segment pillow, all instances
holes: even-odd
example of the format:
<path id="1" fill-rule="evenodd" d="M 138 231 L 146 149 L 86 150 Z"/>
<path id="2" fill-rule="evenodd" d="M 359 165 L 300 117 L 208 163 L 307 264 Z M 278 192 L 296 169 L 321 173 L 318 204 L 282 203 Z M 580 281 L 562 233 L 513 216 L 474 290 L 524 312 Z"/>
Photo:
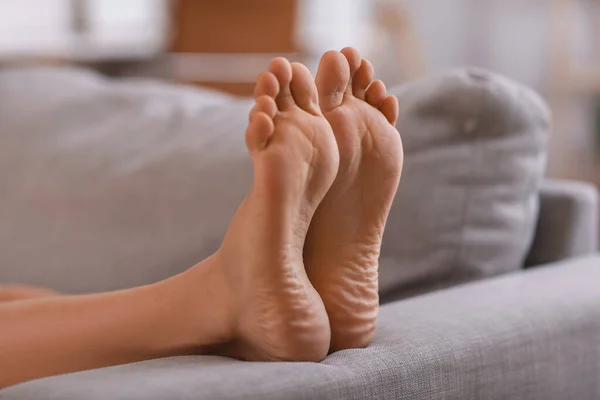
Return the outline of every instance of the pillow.
<path id="1" fill-rule="evenodd" d="M 0 281 L 44 285 L 63 291 L 77 293 L 116 289 L 151 283 L 183 271 L 211 254 L 218 248 L 229 221 L 252 183 L 252 166 L 244 144 L 244 132 L 252 102 L 209 91 L 154 82 L 109 80 L 82 70 L 34 69 L 0 71 Z"/>
<path id="2" fill-rule="evenodd" d="M 380 283 L 384 300 L 396 299 L 455 284 L 514 271 L 522 268 L 533 238 L 538 216 L 538 191 L 545 170 L 546 148 L 550 127 L 550 114 L 545 104 L 534 92 L 505 78 L 476 69 L 466 69 L 418 81 L 390 91 L 400 99 L 400 117 L 397 127 L 403 139 L 405 155 L 403 177 L 387 224 L 380 263 Z"/>

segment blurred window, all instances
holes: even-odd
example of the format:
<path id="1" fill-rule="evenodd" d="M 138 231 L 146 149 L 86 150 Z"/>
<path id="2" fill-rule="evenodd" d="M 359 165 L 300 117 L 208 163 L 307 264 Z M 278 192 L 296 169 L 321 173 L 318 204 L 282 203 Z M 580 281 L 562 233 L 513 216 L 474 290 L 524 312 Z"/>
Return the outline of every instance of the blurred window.
<path id="1" fill-rule="evenodd" d="M 0 5 L 0 59 L 28 56 L 39 56 L 80 60 L 134 58 L 149 56 L 163 49 L 167 39 L 168 25 L 167 0 L 1 0 Z"/>

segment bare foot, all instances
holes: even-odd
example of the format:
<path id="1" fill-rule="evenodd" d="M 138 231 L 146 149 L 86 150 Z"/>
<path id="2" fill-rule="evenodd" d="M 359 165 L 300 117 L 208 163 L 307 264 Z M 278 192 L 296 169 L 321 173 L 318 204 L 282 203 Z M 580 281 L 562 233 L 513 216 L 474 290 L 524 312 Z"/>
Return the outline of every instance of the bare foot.
<path id="1" fill-rule="evenodd" d="M 14 285 L 0 285 L 0 303 L 14 301 L 34 299 L 47 297 L 51 297 L 59 295 L 59 293 L 49 289 L 44 288 L 20 285 Z"/>
<path id="2" fill-rule="evenodd" d="M 320 361 L 327 355 L 330 342 L 330 326 L 323 302 L 307 277 L 303 262 L 303 249 L 306 234 L 314 212 L 333 182 L 338 169 L 339 157 L 335 140 L 329 124 L 319 109 L 316 88 L 311 75 L 305 66 L 279 58 L 272 61 L 268 70 L 259 77 L 256 88 L 256 105 L 250 115 L 250 123 L 246 135 L 246 142 L 254 164 L 254 185 L 233 218 L 221 248 L 211 259 L 223 278 L 222 302 L 231 304 L 231 342 L 216 353 L 248 360 Z"/>
<path id="3" fill-rule="evenodd" d="M 316 79 L 321 109 L 333 129 L 340 153 L 339 171 L 333 185 L 318 209 L 311 224 L 304 253 L 308 276 L 322 298 L 329 316 L 331 328 L 331 351 L 364 347 L 371 342 L 375 329 L 378 311 L 378 261 L 384 228 L 400 179 L 403 162 L 402 142 L 394 126 L 398 116 L 398 103 L 395 97 L 387 95 L 385 85 L 380 81 L 373 81 L 373 67 L 355 49 L 347 48 L 341 52 L 331 51 L 323 56 Z"/>

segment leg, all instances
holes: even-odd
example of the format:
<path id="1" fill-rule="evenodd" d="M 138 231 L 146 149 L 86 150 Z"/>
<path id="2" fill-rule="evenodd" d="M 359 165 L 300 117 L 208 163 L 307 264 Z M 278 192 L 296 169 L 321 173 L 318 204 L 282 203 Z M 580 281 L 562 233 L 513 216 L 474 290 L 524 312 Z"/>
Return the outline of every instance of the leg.
<path id="1" fill-rule="evenodd" d="M 338 166 L 338 153 L 333 132 L 320 110 L 312 77 L 306 68 L 277 58 L 258 79 L 256 103 L 245 139 L 254 163 L 254 185 L 233 218 L 221 247 L 213 256 L 180 275 L 152 285 L 117 292 L 79 296 L 61 296 L 0 304 L 0 387 L 46 376 L 179 354 L 221 354 L 249 360 L 321 361 L 327 354 L 330 341 L 329 323 L 322 300 L 309 281 L 302 260 L 304 241 L 313 214 L 335 178 Z"/>
<path id="2" fill-rule="evenodd" d="M 0 388 L 30 379 L 177 354 L 191 354 L 198 348 L 227 340 L 230 320 L 224 305 L 220 310 L 214 309 L 209 296 L 221 295 L 213 292 L 220 284 L 216 268 L 210 266 L 210 261 L 206 261 L 195 268 L 203 274 L 195 289 L 190 287 L 191 282 L 185 280 L 184 275 L 153 285 L 119 292 L 81 296 L 63 296 L 12 302 L 0 304 Z M 206 325 L 196 328 L 187 322 L 195 320 L 204 321 Z M 190 293 L 198 293 L 198 299 L 190 299 Z"/>
<path id="3" fill-rule="evenodd" d="M 12 301 L 25 300 L 33 299 L 38 298 L 50 297 L 59 295 L 60 294 L 52 290 L 43 288 L 19 285 L 0 285 L 0 303 Z"/>
<path id="4" fill-rule="evenodd" d="M 386 89 L 381 81 L 373 81 L 373 68 L 368 61 L 362 60 L 356 50 L 348 48 L 338 52 L 328 52 L 323 56 L 316 79 L 322 112 L 331 124 L 339 147 L 340 159 L 339 171 L 332 187 L 319 207 L 311 224 L 305 249 L 305 263 L 309 277 L 322 298 L 329 316 L 332 336 L 331 350 L 363 347 L 369 344 L 375 331 L 378 308 L 378 261 L 384 227 L 399 183 L 403 160 L 401 139 L 394 125 L 398 115 L 398 103 L 395 97 L 386 95 Z"/>

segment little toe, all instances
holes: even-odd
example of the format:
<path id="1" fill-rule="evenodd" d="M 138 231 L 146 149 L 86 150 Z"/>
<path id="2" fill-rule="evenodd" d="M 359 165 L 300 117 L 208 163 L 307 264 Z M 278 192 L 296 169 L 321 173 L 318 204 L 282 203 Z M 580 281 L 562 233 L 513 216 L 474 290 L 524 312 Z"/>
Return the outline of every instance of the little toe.
<path id="1" fill-rule="evenodd" d="M 322 112 L 327 112 L 341 105 L 343 101 L 344 94 L 348 85 L 350 78 L 350 67 L 346 58 L 341 52 L 331 50 L 325 53 L 322 57 L 319 66 L 316 78 L 316 83 L 319 99 L 319 104 Z"/>
<path id="2" fill-rule="evenodd" d="M 315 84 L 312 75 L 305 65 L 298 63 L 292 63 L 292 80 L 290 84 L 291 93 L 296 104 L 304 110 L 314 115 L 320 115 L 320 111 L 318 103 L 318 96 Z"/>
<path id="3" fill-rule="evenodd" d="M 264 71 L 258 76 L 254 91 L 254 95 L 257 99 L 262 96 L 269 96 L 275 98 L 279 92 L 279 83 L 276 76 L 272 73 L 268 71 Z"/>
<path id="4" fill-rule="evenodd" d="M 293 74 L 291 64 L 286 58 L 279 57 L 272 60 L 269 67 L 269 71 L 276 77 L 279 85 L 279 91 L 275 99 L 279 110 L 284 111 L 288 110 L 295 106 L 295 103 L 291 93 L 290 84 L 291 83 Z"/>
<path id="5" fill-rule="evenodd" d="M 259 151 L 265 148 L 268 142 L 268 140 L 274 132 L 274 122 L 272 118 L 264 112 L 257 112 L 253 117 L 246 131 L 246 144 L 251 154 L 257 151 Z"/>
<path id="6" fill-rule="evenodd" d="M 353 95 L 361 100 L 365 100 L 365 93 L 374 78 L 374 69 L 371 63 L 368 60 L 364 59 L 361 62 L 360 66 L 354 75 L 352 85 Z"/>
<path id="7" fill-rule="evenodd" d="M 383 82 L 379 80 L 375 80 L 377 81 L 373 81 L 366 91 L 365 94 L 365 101 L 375 108 L 379 108 L 382 104 L 385 98 L 387 93 L 386 88 Z"/>
<path id="8" fill-rule="evenodd" d="M 398 119 L 399 113 L 399 106 L 398 99 L 394 96 L 389 96 L 385 97 L 379 108 L 381 112 L 391 124 L 395 126 Z"/>
<path id="9" fill-rule="evenodd" d="M 353 87 L 353 79 L 355 74 L 361 65 L 361 56 L 358 50 L 354 48 L 350 47 L 343 48 L 340 52 L 346 57 L 350 70 L 350 77 L 347 86 L 345 90 L 346 94 L 352 95 Z"/>

